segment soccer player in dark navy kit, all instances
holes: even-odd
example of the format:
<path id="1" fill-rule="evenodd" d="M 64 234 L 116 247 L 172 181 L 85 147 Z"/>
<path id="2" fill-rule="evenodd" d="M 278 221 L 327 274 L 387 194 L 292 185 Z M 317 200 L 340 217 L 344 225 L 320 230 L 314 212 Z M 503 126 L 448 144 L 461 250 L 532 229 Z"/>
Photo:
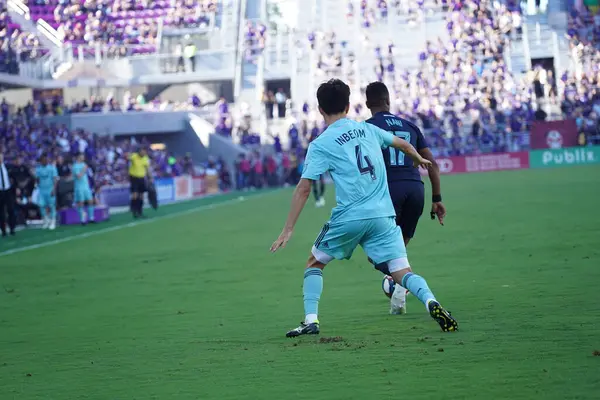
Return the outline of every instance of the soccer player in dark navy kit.
<path id="1" fill-rule="evenodd" d="M 384 159 L 386 166 L 389 191 L 396 213 L 396 223 L 401 229 L 406 246 L 415 234 L 418 221 L 423 212 L 425 200 L 424 187 L 418 168 L 414 166 L 412 160 L 401 152 L 391 147 L 383 150 Z M 422 157 L 432 162 L 432 167 L 428 169 L 432 188 L 432 206 L 430 214 L 432 219 L 438 218 L 440 224 L 443 225 L 446 209 L 442 202 L 439 169 L 420 129 L 413 123 L 390 113 L 390 99 L 389 92 L 385 84 L 381 82 L 371 82 L 366 89 L 366 106 L 371 111 L 372 117 L 366 121 L 411 143 L 417 150 Z M 406 294 L 403 288 L 397 286 L 391 301 L 390 314 L 404 314 L 406 310 L 405 300 Z M 386 266 L 384 264 L 374 266 L 384 274 L 389 275 Z"/>

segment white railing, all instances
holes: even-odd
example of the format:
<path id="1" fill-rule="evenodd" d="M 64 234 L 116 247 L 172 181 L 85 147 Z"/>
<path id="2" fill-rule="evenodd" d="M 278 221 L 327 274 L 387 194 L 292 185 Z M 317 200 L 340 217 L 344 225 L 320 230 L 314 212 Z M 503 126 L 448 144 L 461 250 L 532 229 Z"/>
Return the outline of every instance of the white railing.
<path id="1" fill-rule="evenodd" d="M 162 41 L 163 32 L 164 24 L 164 20 L 161 16 L 158 20 L 157 31 L 156 44 L 157 42 L 156 51 L 158 53 L 160 53 Z"/>
<path id="2" fill-rule="evenodd" d="M 58 32 L 42 19 L 37 20 L 37 22 L 32 21 L 29 7 L 19 0 L 7 0 L 7 8 L 9 12 L 14 13 L 13 17 L 17 17 L 15 22 L 21 23 L 26 26 L 22 27 L 31 30 L 35 30 L 41 35 L 40 40 L 47 39 L 48 42 L 44 44 L 50 44 L 58 48 L 62 48 L 64 43 Z"/>
<path id="3" fill-rule="evenodd" d="M 42 19 L 38 19 L 36 25 L 36 26 L 40 34 L 44 35 L 46 37 L 57 47 L 61 48 L 64 44 L 63 38 L 58 32 L 58 31 L 51 26 L 45 21 Z"/>

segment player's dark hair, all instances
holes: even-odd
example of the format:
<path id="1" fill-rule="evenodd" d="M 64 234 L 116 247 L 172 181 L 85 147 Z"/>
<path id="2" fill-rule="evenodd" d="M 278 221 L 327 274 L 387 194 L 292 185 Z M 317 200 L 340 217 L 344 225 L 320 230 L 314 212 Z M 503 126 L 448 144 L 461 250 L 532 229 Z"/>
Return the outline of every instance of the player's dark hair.
<path id="1" fill-rule="evenodd" d="M 322 111 L 327 115 L 333 115 L 343 113 L 349 108 L 350 89 L 348 85 L 339 79 L 332 79 L 321 84 L 317 91 L 318 104 Z"/>
<path id="2" fill-rule="evenodd" d="M 390 97 L 388 89 L 384 83 L 377 81 L 369 84 L 366 88 L 366 105 L 368 109 L 377 108 L 389 108 L 390 102 Z"/>

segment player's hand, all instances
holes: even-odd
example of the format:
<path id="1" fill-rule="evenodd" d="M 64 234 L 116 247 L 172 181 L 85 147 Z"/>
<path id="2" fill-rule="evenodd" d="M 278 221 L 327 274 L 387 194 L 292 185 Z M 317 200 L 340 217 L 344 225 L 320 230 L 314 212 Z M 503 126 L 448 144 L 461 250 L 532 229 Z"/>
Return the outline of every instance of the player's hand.
<path id="1" fill-rule="evenodd" d="M 420 156 L 415 160 L 414 160 L 417 164 L 417 166 L 421 166 L 428 169 L 429 168 L 433 165 L 432 162 Z"/>
<path id="2" fill-rule="evenodd" d="M 437 218 L 439 222 L 443 227 L 444 223 L 444 219 L 446 215 L 446 209 L 443 203 L 441 202 L 435 202 L 437 203 L 432 203 L 432 206 L 430 215 L 432 220 L 433 220 L 437 217 Z"/>
<path id="3" fill-rule="evenodd" d="M 281 248 L 285 248 L 292 235 L 293 231 L 294 230 L 290 230 L 284 229 L 281 233 L 277 239 L 272 245 L 270 249 L 270 251 L 274 253 L 275 252 Z"/>
<path id="4" fill-rule="evenodd" d="M 21 189 L 17 188 L 16 189 L 16 196 L 20 196 L 21 194 Z"/>

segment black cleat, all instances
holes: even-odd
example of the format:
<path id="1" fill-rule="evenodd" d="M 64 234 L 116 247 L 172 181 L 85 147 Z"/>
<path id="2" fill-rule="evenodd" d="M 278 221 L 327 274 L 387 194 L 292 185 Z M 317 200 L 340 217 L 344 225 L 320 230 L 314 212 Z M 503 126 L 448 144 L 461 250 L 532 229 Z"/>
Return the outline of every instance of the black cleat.
<path id="1" fill-rule="evenodd" d="M 431 317 L 439 324 L 443 332 L 452 332 L 458 330 L 458 324 L 456 320 L 452 317 L 450 313 L 443 308 L 437 301 L 431 301 L 428 305 L 429 312 Z"/>
<path id="2" fill-rule="evenodd" d="M 300 326 L 294 329 L 289 331 L 286 333 L 286 337 L 295 337 L 308 334 L 318 334 L 320 333 L 319 324 L 318 322 L 307 324 L 303 322 L 301 322 Z"/>

